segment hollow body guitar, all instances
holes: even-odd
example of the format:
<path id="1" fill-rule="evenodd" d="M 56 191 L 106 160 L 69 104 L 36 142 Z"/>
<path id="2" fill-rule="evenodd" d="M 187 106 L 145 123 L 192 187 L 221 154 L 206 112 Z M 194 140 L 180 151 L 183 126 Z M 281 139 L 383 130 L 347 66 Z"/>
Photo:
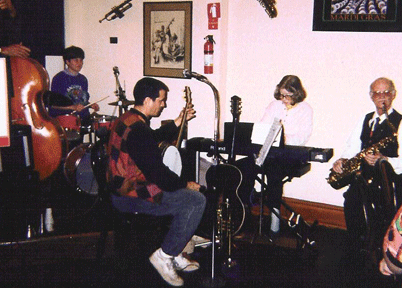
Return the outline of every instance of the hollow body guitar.
<path id="1" fill-rule="evenodd" d="M 235 160 L 234 147 L 236 132 L 236 127 L 239 120 L 241 99 L 237 96 L 233 96 L 231 99 L 231 110 L 233 117 L 233 134 L 231 151 L 229 154 L 228 163 L 214 165 L 209 168 L 206 174 L 206 179 L 208 190 L 214 193 L 218 199 L 217 218 L 218 216 L 218 232 L 225 233 L 228 239 L 230 238 L 238 233 L 241 229 L 244 223 L 245 217 L 245 208 L 238 193 L 238 191 L 242 181 L 242 173 L 237 167 L 233 165 Z"/>

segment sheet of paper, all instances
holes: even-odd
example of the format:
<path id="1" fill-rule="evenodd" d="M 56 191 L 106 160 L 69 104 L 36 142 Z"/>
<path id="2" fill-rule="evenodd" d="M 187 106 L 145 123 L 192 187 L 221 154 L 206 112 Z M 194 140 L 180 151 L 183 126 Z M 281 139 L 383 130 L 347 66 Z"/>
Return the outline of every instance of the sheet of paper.
<path id="1" fill-rule="evenodd" d="M 257 144 L 263 145 L 273 123 L 273 121 L 269 123 L 257 122 L 259 123 L 254 123 L 253 128 L 251 140 L 252 140 L 252 143 Z M 281 138 L 282 128 L 281 130 L 278 134 L 273 143 L 272 146 L 277 147 L 279 147 Z"/>

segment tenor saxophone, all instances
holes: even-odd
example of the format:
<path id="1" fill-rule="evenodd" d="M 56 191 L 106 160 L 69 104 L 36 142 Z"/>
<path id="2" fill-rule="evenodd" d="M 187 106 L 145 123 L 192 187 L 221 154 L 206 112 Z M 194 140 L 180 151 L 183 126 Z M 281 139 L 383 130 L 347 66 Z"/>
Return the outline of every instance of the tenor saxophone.
<path id="1" fill-rule="evenodd" d="M 351 159 L 345 159 L 342 163 L 342 173 L 336 173 L 331 167 L 329 176 L 326 181 L 335 189 L 340 189 L 351 183 L 354 173 L 361 168 L 362 161 L 367 154 L 375 154 L 379 152 L 379 150 L 385 147 L 390 143 L 396 141 L 396 134 L 385 138 L 381 140 L 377 143 L 369 147 L 364 149 Z"/>

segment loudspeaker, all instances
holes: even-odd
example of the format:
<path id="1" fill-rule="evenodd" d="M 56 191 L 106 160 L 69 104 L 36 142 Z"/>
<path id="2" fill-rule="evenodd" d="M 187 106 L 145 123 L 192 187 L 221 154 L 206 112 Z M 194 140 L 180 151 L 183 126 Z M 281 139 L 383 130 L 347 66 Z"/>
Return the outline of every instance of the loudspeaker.
<path id="1" fill-rule="evenodd" d="M 0 148 L 0 173 L 8 174 L 21 173 L 22 171 L 27 172 L 32 171 L 34 168 L 33 154 L 32 147 L 32 140 L 31 127 L 28 125 L 23 125 L 15 124 L 10 126 L 10 146 L 6 147 Z"/>

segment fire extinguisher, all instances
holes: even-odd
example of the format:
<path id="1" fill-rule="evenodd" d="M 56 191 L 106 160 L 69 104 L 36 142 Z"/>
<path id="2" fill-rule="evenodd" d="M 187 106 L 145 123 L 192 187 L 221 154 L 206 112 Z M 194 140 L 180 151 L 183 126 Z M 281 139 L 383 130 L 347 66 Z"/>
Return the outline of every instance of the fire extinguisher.
<path id="1" fill-rule="evenodd" d="M 204 45 L 204 74 L 212 74 L 213 72 L 213 56 L 214 50 L 213 45 L 215 42 L 213 38 L 213 35 L 209 35 L 204 38 L 206 41 Z"/>

